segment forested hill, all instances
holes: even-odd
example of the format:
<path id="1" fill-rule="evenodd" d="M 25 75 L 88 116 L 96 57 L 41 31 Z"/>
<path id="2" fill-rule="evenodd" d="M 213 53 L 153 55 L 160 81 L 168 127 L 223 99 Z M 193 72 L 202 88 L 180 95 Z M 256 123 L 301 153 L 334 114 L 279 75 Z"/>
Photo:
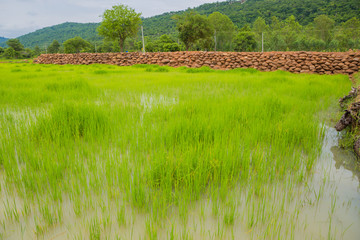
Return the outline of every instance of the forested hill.
<path id="1" fill-rule="evenodd" d="M 307 25 L 313 21 L 318 16 L 323 14 L 327 15 L 338 23 L 344 22 L 354 17 L 360 17 L 360 0 L 248 0 L 242 4 L 242 1 L 227 1 L 214 3 L 204 4 L 193 9 L 200 13 L 208 15 L 217 11 L 228 16 L 239 28 L 247 24 L 251 24 L 259 17 L 263 17 L 269 25 L 272 16 L 276 16 L 280 20 L 284 20 L 293 14 L 297 21 L 302 25 Z M 144 23 L 144 27 L 149 35 L 165 34 L 175 30 L 175 22 L 170 17 L 181 12 L 171 12 L 145 19 Z"/>
<path id="2" fill-rule="evenodd" d="M 67 22 L 65 23 L 44 28 L 31 33 L 29 33 L 19 37 L 18 38 L 22 44 L 26 47 L 34 48 L 36 46 L 43 48 L 49 45 L 55 39 L 62 43 L 68 39 L 72 38 L 76 36 L 79 36 L 89 41 L 97 41 L 102 39 L 97 35 L 96 29 L 100 23 L 77 23 Z"/>
<path id="3" fill-rule="evenodd" d="M 272 16 L 277 16 L 279 20 L 283 20 L 292 15 L 294 15 L 297 21 L 302 25 L 306 25 L 312 22 L 315 17 L 324 14 L 335 20 L 336 23 L 344 22 L 354 17 L 360 17 L 360 0 L 247 0 L 246 2 L 229 0 L 228 1 L 205 4 L 192 9 L 200 13 L 208 15 L 217 11 L 227 15 L 239 28 L 247 24 L 251 24 L 259 17 L 263 17 L 268 24 Z M 85 39 L 93 42 L 101 40 L 96 31 L 98 23 L 89 23 L 85 24 L 79 23 L 64 23 L 56 26 L 44 28 L 22 36 L 18 38 L 24 46 L 32 48 L 36 46 L 43 47 L 50 44 L 55 39 L 61 42 L 76 36 L 80 36 Z M 182 11 L 172 12 L 143 19 L 144 30 L 145 36 L 160 36 L 163 34 L 171 34 L 175 32 L 175 21 L 171 19 L 173 15 L 181 13 Z M 3 47 L 5 43 L 0 44 Z"/>
<path id="4" fill-rule="evenodd" d="M 9 39 L 2 37 L 0 37 L 0 38 L 0 43 L 5 42 Z"/>

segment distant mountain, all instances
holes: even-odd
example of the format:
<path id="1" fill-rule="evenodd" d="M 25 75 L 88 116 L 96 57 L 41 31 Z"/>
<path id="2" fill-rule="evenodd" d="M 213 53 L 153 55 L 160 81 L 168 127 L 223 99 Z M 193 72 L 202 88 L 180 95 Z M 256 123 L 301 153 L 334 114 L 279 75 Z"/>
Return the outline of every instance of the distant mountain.
<path id="1" fill-rule="evenodd" d="M 8 39 L 9 38 L 1 37 L 0 38 L 0 44 L 6 42 Z"/>
<path id="2" fill-rule="evenodd" d="M 312 22 L 314 18 L 320 15 L 325 14 L 335 20 L 337 24 L 344 22 L 354 17 L 360 17 L 360 4 L 359 0 L 254 0 L 240 1 L 228 0 L 228 1 L 205 4 L 192 9 L 200 13 L 208 15 L 216 11 L 220 12 L 228 16 L 239 28 L 247 24 L 251 24 L 260 16 L 264 18 L 268 24 L 271 22 L 271 16 L 277 16 L 279 20 L 283 20 L 292 15 L 294 15 L 301 25 L 306 25 Z M 80 36 L 85 39 L 92 42 L 101 41 L 101 37 L 97 35 L 96 29 L 100 23 L 72 23 L 68 22 L 61 24 L 44 28 L 28 34 L 18 37 L 18 38 L 24 46 L 33 48 L 37 45 L 41 47 L 48 45 L 55 39 L 61 43 L 68 39 L 76 36 Z M 163 34 L 176 34 L 176 24 L 172 17 L 176 14 L 180 14 L 185 11 L 178 11 L 176 12 L 171 12 L 143 19 L 144 32 L 145 36 L 153 37 L 157 37 Z M 0 43 L 0 46 L 7 45 L 4 43 Z"/>
<path id="3" fill-rule="evenodd" d="M 89 41 L 99 41 L 103 38 L 97 35 L 96 29 L 99 23 L 77 23 L 68 22 L 61 24 L 43 28 L 34 32 L 23 35 L 18 38 L 22 44 L 26 47 L 34 48 L 36 46 L 43 48 L 49 45 L 52 41 L 56 39 L 61 43 L 65 41 L 70 38 L 77 36 L 79 36 Z"/>

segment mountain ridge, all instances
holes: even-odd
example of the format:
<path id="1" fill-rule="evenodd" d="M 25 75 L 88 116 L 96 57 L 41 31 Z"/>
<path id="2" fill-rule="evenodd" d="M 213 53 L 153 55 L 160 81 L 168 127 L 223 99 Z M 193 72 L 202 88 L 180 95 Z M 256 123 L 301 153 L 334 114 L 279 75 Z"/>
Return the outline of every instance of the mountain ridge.
<path id="1" fill-rule="evenodd" d="M 6 42 L 8 39 L 9 38 L 1 37 L 0 38 L 0 43 Z"/>

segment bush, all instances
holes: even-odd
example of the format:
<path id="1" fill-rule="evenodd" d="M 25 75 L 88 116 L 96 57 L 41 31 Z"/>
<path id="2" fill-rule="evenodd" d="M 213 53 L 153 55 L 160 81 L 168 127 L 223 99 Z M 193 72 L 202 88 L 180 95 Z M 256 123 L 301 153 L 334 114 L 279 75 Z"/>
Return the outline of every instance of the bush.
<path id="1" fill-rule="evenodd" d="M 16 57 L 16 51 L 11 47 L 9 47 L 5 49 L 4 53 L 4 57 L 8 59 L 12 59 Z"/>

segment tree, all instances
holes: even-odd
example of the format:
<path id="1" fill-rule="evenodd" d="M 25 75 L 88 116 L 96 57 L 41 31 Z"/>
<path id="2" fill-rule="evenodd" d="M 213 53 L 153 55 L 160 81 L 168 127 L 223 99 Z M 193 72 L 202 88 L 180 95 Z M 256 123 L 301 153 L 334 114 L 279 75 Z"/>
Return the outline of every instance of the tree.
<path id="1" fill-rule="evenodd" d="M 122 4 L 118 5 L 112 6 L 112 9 L 105 10 L 102 16 L 102 21 L 100 25 L 97 29 L 99 34 L 107 39 L 112 40 L 117 40 L 121 51 L 123 51 L 124 43 L 127 37 L 136 36 L 139 26 L 142 22 L 140 17 L 141 15 L 140 13 L 136 13 L 134 9 Z"/>
<path id="2" fill-rule="evenodd" d="M 9 47 L 5 49 L 4 53 L 4 57 L 8 59 L 12 59 L 16 57 L 16 51 L 13 49 L 15 48 Z"/>
<path id="3" fill-rule="evenodd" d="M 179 32 L 179 37 L 182 42 L 184 42 L 187 52 L 191 46 L 197 41 L 201 39 L 205 39 L 211 37 L 214 30 L 212 26 L 206 16 L 201 15 L 194 11 L 189 11 L 181 15 L 177 15 L 173 17 L 177 22 L 177 29 Z"/>
<path id="4" fill-rule="evenodd" d="M 41 50 L 39 46 L 35 46 L 35 47 L 33 51 L 34 56 L 39 56 L 41 54 Z"/>
<path id="5" fill-rule="evenodd" d="M 78 36 L 77 37 L 70 39 L 66 40 L 64 43 L 64 49 L 65 53 L 80 53 L 78 52 L 88 49 L 86 48 L 90 48 L 90 43 L 87 41 Z"/>
<path id="6" fill-rule="evenodd" d="M 18 39 L 10 39 L 5 43 L 12 49 L 9 49 L 7 53 L 10 59 L 11 58 L 21 58 L 22 52 L 23 50 L 24 52 L 24 47 Z M 14 56 L 12 56 L 12 50 L 14 50 Z"/>
<path id="7" fill-rule="evenodd" d="M 168 35 L 164 34 L 165 35 L 160 36 L 159 42 L 158 40 L 157 43 L 156 43 L 160 50 L 160 51 L 165 52 L 172 52 L 179 51 L 180 49 L 179 45 Z"/>
<path id="8" fill-rule="evenodd" d="M 6 43 L 9 47 L 13 48 L 16 52 L 20 52 L 24 50 L 24 47 L 18 39 L 9 39 Z"/>
<path id="9" fill-rule="evenodd" d="M 57 40 L 53 40 L 53 42 L 48 46 L 47 51 L 49 53 L 58 53 L 60 49 L 60 44 Z"/>
<path id="10" fill-rule="evenodd" d="M 5 49 L 4 51 L 4 48 L 0 47 L 0 55 L 4 53 Z"/>
<path id="11" fill-rule="evenodd" d="M 214 47 L 220 46 L 219 47 L 219 49 L 224 50 L 230 50 L 230 44 L 236 32 L 236 27 L 229 17 L 225 15 L 218 12 L 214 12 L 208 16 L 209 21 L 213 28 L 214 28 L 217 46 Z"/>
<path id="12" fill-rule="evenodd" d="M 269 29 L 269 27 L 266 23 L 264 19 L 262 17 L 258 17 L 253 24 L 253 31 L 259 36 L 261 36 L 261 34 Z"/>
<path id="13" fill-rule="evenodd" d="M 314 29 L 316 32 L 317 37 L 322 40 L 326 43 L 328 43 L 331 41 L 332 37 L 331 30 L 333 29 L 335 21 L 325 15 L 320 15 L 314 19 Z"/>
<path id="14" fill-rule="evenodd" d="M 33 57 L 34 53 L 33 52 L 30 48 L 26 48 L 23 53 L 23 57 L 25 58 L 29 58 Z"/>
<path id="15" fill-rule="evenodd" d="M 285 43 L 286 47 L 289 49 L 293 49 L 294 47 L 295 42 L 298 40 L 300 32 L 302 28 L 302 26 L 297 22 L 295 17 L 292 15 L 291 14 L 283 23 L 284 27 L 281 30 L 281 34 Z"/>
<path id="16" fill-rule="evenodd" d="M 355 17 L 353 17 L 353 18 L 349 20 L 342 24 L 343 30 L 344 35 L 348 38 L 352 39 L 353 40 L 360 39 L 360 20 Z"/>
<path id="17" fill-rule="evenodd" d="M 261 47 L 262 40 L 263 34 L 266 36 L 265 32 L 268 32 L 269 28 L 265 21 L 262 17 L 259 17 L 254 21 L 253 26 L 253 31 L 255 34 L 255 38 L 258 46 Z M 259 50 L 261 50 L 260 48 Z"/>
<path id="18" fill-rule="evenodd" d="M 234 50 L 236 51 L 240 51 L 244 52 L 253 51 L 255 50 L 257 45 L 256 42 L 254 33 L 253 33 L 248 25 L 244 26 L 246 27 L 241 28 L 239 33 L 237 35 L 234 40 L 234 46 L 235 44 Z"/>

